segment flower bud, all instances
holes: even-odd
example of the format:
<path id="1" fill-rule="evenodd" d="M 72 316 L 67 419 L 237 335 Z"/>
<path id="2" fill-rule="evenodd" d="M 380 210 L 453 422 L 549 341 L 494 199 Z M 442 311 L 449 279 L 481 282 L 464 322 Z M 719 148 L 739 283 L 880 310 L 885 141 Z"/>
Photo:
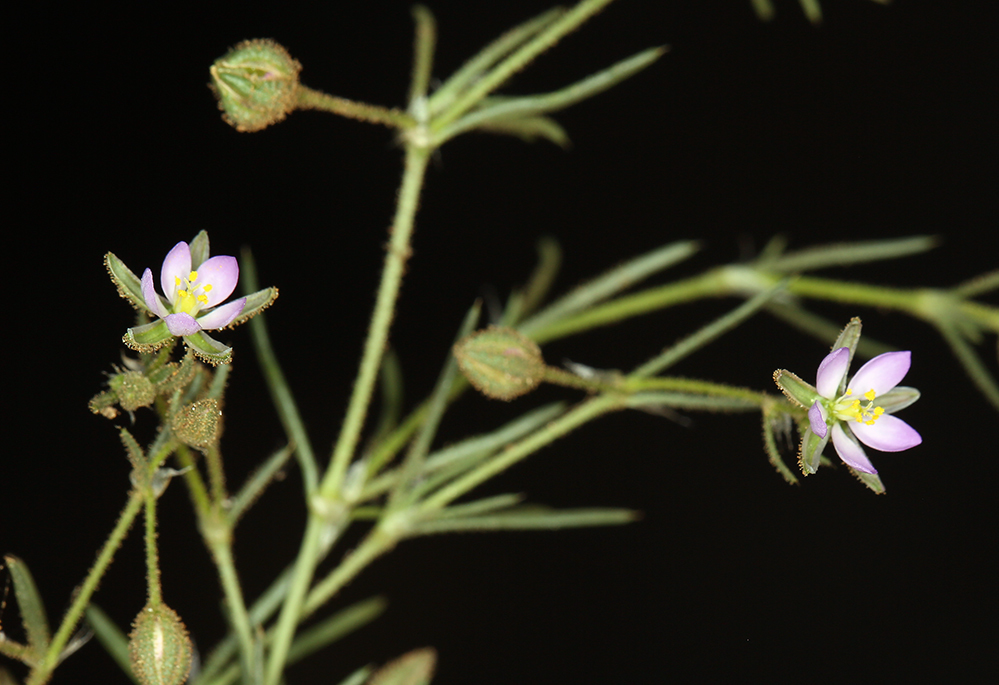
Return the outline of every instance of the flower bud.
<path id="1" fill-rule="evenodd" d="M 241 132 L 257 131 L 282 120 L 295 108 L 299 83 L 300 63 L 291 57 L 285 48 L 270 39 L 255 39 L 241 43 L 214 63 L 210 69 L 212 81 L 209 85 L 218 99 L 224 120 Z"/>
<path id="2" fill-rule="evenodd" d="M 141 371 L 126 371 L 112 377 L 109 383 L 110 387 L 117 394 L 119 405 L 126 411 L 133 411 L 139 408 L 151 405 L 156 398 L 156 390 L 154 385 Z"/>
<path id="3" fill-rule="evenodd" d="M 543 379 L 546 367 L 539 348 L 536 343 L 517 331 L 509 328 L 491 327 L 463 338 L 454 347 L 453 352 L 460 370 L 475 388 L 489 397 L 508 401 L 532 391 Z"/>
<path id="4" fill-rule="evenodd" d="M 142 685 L 180 685 L 185 682 L 191 668 L 192 656 L 192 645 L 185 626 L 176 613 L 164 604 L 156 606 L 146 605 L 133 622 L 133 629 L 130 635 L 129 648 L 132 671 Z"/>
<path id="5" fill-rule="evenodd" d="M 183 407 L 174 416 L 171 427 L 175 435 L 181 442 L 196 448 L 203 448 L 215 443 L 218 437 L 220 412 L 217 399 L 207 398 Z"/>

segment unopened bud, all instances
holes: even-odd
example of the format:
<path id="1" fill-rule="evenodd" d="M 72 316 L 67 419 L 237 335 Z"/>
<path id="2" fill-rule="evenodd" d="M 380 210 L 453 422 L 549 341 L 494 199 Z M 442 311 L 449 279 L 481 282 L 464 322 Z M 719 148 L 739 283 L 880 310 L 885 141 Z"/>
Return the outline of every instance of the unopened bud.
<path id="1" fill-rule="evenodd" d="M 508 401 L 532 391 L 543 379 L 546 367 L 540 349 L 536 343 L 517 331 L 509 328 L 492 327 L 465 337 L 454 346 L 453 352 L 460 370 L 475 388 L 489 397 Z"/>
<path id="2" fill-rule="evenodd" d="M 126 371 L 112 377 L 109 384 L 112 390 L 117 394 L 119 406 L 126 411 L 133 411 L 139 408 L 151 405 L 156 398 L 156 390 L 154 385 L 141 371 Z"/>
<path id="3" fill-rule="evenodd" d="M 293 58 L 284 47 L 269 39 L 257 39 L 242 42 L 212 65 L 210 71 L 212 81 L 210 87 L 218 99 L 224 120 L 241 132 L 257 131 L 282 120 L 295 108 L 299 83 L 300 63 Z"/>
<path id="4" fill-rule="evenodd" d="M 142 685 L 180 685 L 185 682 L 191 668 L 192 656 L 192 645 L 185 626 L 176 613 L 164 604 L 154 606 L 146 605 L 134 620 L 129 642 L 130 659 L 133 672 Z"/>
<path id="5" fill-rule="evenodd" d="M 217 400 L 209 398 L 197 401 L 180 409 L 174 417 L 171 426 L 175 435 L 181 442 L 196 448 L 203 448 L 215 443 L 218 437 L 219 421 L 221 414 Z"/>

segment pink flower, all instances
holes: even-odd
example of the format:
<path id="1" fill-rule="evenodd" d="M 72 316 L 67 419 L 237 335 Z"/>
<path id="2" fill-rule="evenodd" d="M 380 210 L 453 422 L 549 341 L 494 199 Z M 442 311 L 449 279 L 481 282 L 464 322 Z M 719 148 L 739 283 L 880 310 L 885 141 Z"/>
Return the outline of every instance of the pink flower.
<path id="1" fill-rule="evenodd" d="M 233 292 L 238 281 L 239 271 L 236 259 L 231 256 L 217 256 L 209 258 L 192 270 L 192 259 L 190 247 L 187 242 L 179 242 L 171 250 L 163 261 L 159 282 L 166 298 L 156 293 L 151 269 L 145 269 L 141 281 L 141 289 L 145 303 L 153 313 L 165 322 L 171 334 L 175 336 L 191 336 L 203 330 L 214 330 L 226 327 L 241 313 L 246 303 L 245 297 L 220 306 Z"/>
<path id="2" fill-rule="evenodd" d="M 846 383 L 852 351 L 847 347 L 839 347 L 825 357 L 818 368 L 816 385 L 817 397 L 808 410 L 810 429 L 824 444 L 830 435 L 836 451 L 844 463 L 858 471 L 873 474 L 878 473 L 869 460 L 861 443 L 879 451 L 894 452 L 908 449 L 922 443 L 921 435 L 905 422 L 891 415 L 919 399 L 918 389 L 898 385 L 911 367 L 911 351 L 901 351 L 884 353 L 870 360 Z"/>

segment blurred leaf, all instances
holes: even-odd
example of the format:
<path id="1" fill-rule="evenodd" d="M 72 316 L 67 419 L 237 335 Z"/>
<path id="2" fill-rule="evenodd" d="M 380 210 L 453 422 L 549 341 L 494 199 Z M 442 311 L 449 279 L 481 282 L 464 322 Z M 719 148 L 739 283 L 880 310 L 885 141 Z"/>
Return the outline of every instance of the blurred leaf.
<path id="1" fill-rule="evenodd" d="M 108 616 L 96 605 L 92 603 L 86 608 L 86 620 L 93 630 L 99 642 L 127 676 L 135 683 L 139 682 L 132 671 L 128 645 L 128 638 Z"/>
<path id="2" fill-rule="evenodd" d="M 414 535 L 438 534 L 448 532 L 467 532 L 505 530 L 554 530 L 566 528 L 617 525 L 634 522 L 642 517 L 638 511 L 616 508 L 582 508 L 558 510 L 538 505 L 526 505 L 488 515 L 456 517 L 446 517 L 449 507 L 441 511 L 446 516 L 415 524 L 413 530 Z"/>
<path id="3" fill-rule="evenodd" d="M 539 312 L 516 328 L 536 340 L 544 339 L 543 329 L 547 326 L 592 305 L 607 299 L 636 284 L 656 273 L 688 258 L 698 250 L 698 243 L 691 241 L 678 241 L 662 247 L 628 261 L 591 281 L 582 285 Z"/>
<path id="4" fill-rule="evenodd" d="M 388 603 L 384 597 L 372 597 L 349 606 L 297 635 L 288 652 L 288 663 L 294 663 L 372 622 L 386 610 Z"/>
<path id="5" fill-rule="evenodd" d="M 13 583 L 19 610 L 31 650 L 40 656 L 47 650 L 50 640 L 49 628 L 42 600 L 28 567 L 23 561 L 12 555 L 8 555 L 4 558 Z"/>
<path id="6" fill-rule="evenodd" d="M 390 662 L 378 670 L 368 681 L 368 685 L 428 685 L 431 681 L 435 669 L 437 657 L 436 652 L 433 648 L 428 647 L 414 650 Z"/>
<path id="7" fill-rule="evenodd" d="M 876 241 L 863 241 L 848 243 L 819 245 L 787 253 L 780 256 L 757 261 L 757 266 L 762 269 L 784 273 L 796 273 L 835 266 L 844 266 L 882 260 L 898 258 L 927 251 L 937 246 L 938 239 L 931 236 L 916 236 L 904 238 Z"/>
<path id="8" fill-rule="evenodd" d="M 295 449 L 293 445 L 289 445 L 273 454 L 253 472 L 232 500 L 228 513 L 229 521 L 234 526 L 273 480 L 278 473 L 285 465 Z"/>

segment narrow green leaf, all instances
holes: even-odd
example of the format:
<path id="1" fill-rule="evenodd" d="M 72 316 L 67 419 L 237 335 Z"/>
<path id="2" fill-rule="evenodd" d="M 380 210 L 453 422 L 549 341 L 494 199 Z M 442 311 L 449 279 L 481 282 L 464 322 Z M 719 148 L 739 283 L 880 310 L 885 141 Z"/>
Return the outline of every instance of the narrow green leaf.
<path id="1" fill-rule="evenodd" d="M 971 298 L 994 291 L 999 289 L 999 269 L 976 276 L 955 287 L 952 291 L 954 295 L 963 298 Z"/>
<path id="2" fill-rule="evenodd" d="M 759 410 L 759 402 L 733 397 L 718 397 L 682 392 L 641 392 L 628 397 L 625 401 L 627 406 L 631 408 L 668 407 L 675 409 L 681 409 L 722 412 L 731 412 L 754 411 Z"/>
<path id="3" fill-rule="evenodd" d="M 698 243 L 691 241 L 678 241 L 657 249 L 633 259 L 584 284 L 547 307 L 518 326 L 518 330 L 537 340 L 535 333 L 549 325 L 617 294 L 656 273 L 688 258 L 699 249 Z"/>
<path id="4" fill-rule="evenodd" d="M 786 438 L 789 434 L 791 429 L 791 418 L 787 413 L 774 410 L 763 411 L 762 420 L 765 450 L 770 463 L 789 484 L 798 484 L 799 480 L 792 470 L 784 462 L 777 440 L 777 433 Z"/>
<path id="5" fill-rule="evenodd" d="M 520 310 L 524 316 L 533 313 L 546 298 L 557 275 L 562 261 L 562 250 L 557 240 L 549 236 L 544 236 L 537 242 L 538 263 L 523 289 L 523 303 Z M 514 325 L 515 322 L 505 322 L 505 325 Z"/>
<path id="6" fill-rule="evenodd" d="M 938 325 L 937 328 L 948 344 L 969 377 L 995 409 L 999 411 L 999 386 L 987 368 L 977 355 L 972 347 L 952 328 L 946 325 Z"/>
<path id="7" fill-rule="evenodd" d="M 812 313 L 794 302 L 771 301 L 765 306 L 768 312 L 795 328 L 815 338 L 825 344 L 837 337 L 842 329 L 841 325 L 831 320 Z M 896 350 L 897 348 L 865 335 L 859 341 L 856 348 L 856 354 L 863 358 L 871 358 L 883 353 Z"/>
<path id="8" fill-rule="evenodd" d="M 29 666 L 33 666 L 41 659 L 41 655 L 37 653 L 29 646 L 3 637 L 0 641 L 0 655 L 19 661 Z"/>
<path id="9" fill-rule="evenodd" d="M 566 528 L 617 525 L 633 522 L 641 518 L 641 513 L 633 510 L 614 508 L 584 508 L 557 510 L 541 506 L 522 506 L 506 511 L 476 516 L 437 518 L 416 524 L 413 529 L 413 535 L 425 535 L 452 532 L 477 532 L 501 530 L 556 530 Z"/>
<path id="10" fill-rule="evenodd" d="M 247 480 L 232 500 L 228 513 L 230 524 L 234 527 L 240 519 L 273 480 L 276 474 L 283 468 L 294 451 L 294 445 L 289 445 L 284 448 L 272 454 Z"/>
<path id="11" fill-rule="evenodd" d="M 695 332 L 661 353 L 641 366 L 629 375 L 636 377 L 643 377 L 655 375 L 672 366 L 682 359 L 733 329 L 765 306 L 777 293 L 782 292 L 786 283 L 786 279 L 766 291 L 759 293 L 738 307 Z"/>
<path id="12" fill-rule="evenodd" d="M 822 12 L 820 4 L 818 0 L 799 0 L 804 13 L 810 22 L 814 25 L 820 24 L 822 20 Z"/>
<path id="13" fill-rule="evenodd" d="M 456 97 L 468 87 L 478 81 L 485 72 L 506 56 L 543 30 L 565 13 L 565 8 L 555 7 L 513 28 L 488 45 L 481 51 L 467 62 L 438 88 L 429 99 L 429 109 L 432 114 L 436 114 L 451 104 Z"/>
<path id="14" fill-rule="evenodd" d="M 297 635 L 288 652 L 288 663 L 294 663 L 372 622 L 386 610 L 388 603 L 384 597 L 372 597 L 349 606 Z"/>
<path id="15" fill-rule="evenodd" d="M 19 609 L 29 646 L 36 654 L 41 655 L 47 650 L 50 640 L 50 631 L 42 600 L 32 576 L 26 564 L 17 557 L 8 554 L 4 559 L 12 580 Z"/>
<path id="16" fill-rule="evenodd" d="M 564 149 L 568 149 L 571 144 L 568 134 L 558 122 L 551 118 L 543 116 L 535 116 L 531 117 L 507 118 L 493 119 L 476 127 L 476 130 L 488 133 L 511 135 L 529 143 L 535 142 L 539 139 L 544 139 Z"/>
<path id="17" fill-rule="evenodd" d="M 415 5 L 412 9 L 412 15 L 416 24 L 415 32 L 413 65 L 409 98 L 409 110 L 419 121 L 421 118 L 416 110 L 421 106 L 425 107 L 425 100 L 432 74 L 432 67 L 437 35 L 435 19 L 429 9 L 422 5 Z"/>
<path id="18" fill-rule="evenodd" d="M 414 650 L 403 655 L 382 667 L 368 680 L 368 685 L 429 685 L 433 676 L 437 661 L 436 651 L 431 647 Z"/>
<path id="19" fill-rule="evenodd" d="M 394 485 L 390 495 L 388 509 L 392 509 L 401 504 L 405 491 L 423 472 L 426 457 L 447 406 L 452 386 L 458 374 L 458 367 L 453 355 L 448 354 L 431 397 L 427 412 L 421 425 L 411 443 L 400 469 L 400 478 Z M 477 300 L 466 314 L 455 338 L 456 341 L 466 337 L 475 327 L 481 313 L 481 303 Z"/>
<path id="20" fill-rule="evenodd" d="M 435 518 L 459 518 L 475 516 L 485 513 L 509 508 L 520 504 L 524 498 L 524 494 L 508 493 L 476 500 L 447 507 L 435 513 Z"/>
<path id="21" fill-rule="evenodd" d="M 462 133 L 501 121 L 510 121 L 559 111 L 598 94 L 631 77 L 657 60 L 668 50 L 664 46 L 645 50 L 555 92 L 534 96 L 503 98 L 484 98 L 478 107 L 439 132 L 436 138 L 439 145 Z"/>
<path id="22" fill-rule="evenodd" d="M 378 419 L 365 453 L 370 454 L 397 427 L 402 411 L 404 399 L 404 380 L 399 357 L 393 349 L 388 348 L 383 356 L 379 376 L 379 382 L 381 393 L 381 399 Z"/>
<path id="23" fill-rule="evenodd" d="M 903 257 L 924 252 L 934 248 L 939 244 L 939 240 L 932 236 L 915 236 L 905 238 L 875 241 L 863 241 L 848 243 L 821 245 L 790 252 L 758 266 L 782 273 L 798 273 L 835 266 L 843 266 Z"/>
<path id="24" fill-rule="evenodd" d="M 369 678 L 374 669 L 373 666 L 368 665 L 360 668 L 353 672 L 337 685 L 363 685 Z"/>
<path id="25" fill-rule="evenodd" d="M 132 671 L 127 636 L 97 605 L 92 603 L 86 609 L 86 620 L 93 630 L 98 640 L 112 658 L 129 678 L 138 685 L 138 680 Z"/>
<path id="26" fill-rule="evenodd" d="M 120 438 L 126 449 L 129 462 L 133 469 L 140 470 L 148 464 L 144 453 L 141 447 L 137 441 L 126 428 L 122 427 L 120 430 Z"/>

